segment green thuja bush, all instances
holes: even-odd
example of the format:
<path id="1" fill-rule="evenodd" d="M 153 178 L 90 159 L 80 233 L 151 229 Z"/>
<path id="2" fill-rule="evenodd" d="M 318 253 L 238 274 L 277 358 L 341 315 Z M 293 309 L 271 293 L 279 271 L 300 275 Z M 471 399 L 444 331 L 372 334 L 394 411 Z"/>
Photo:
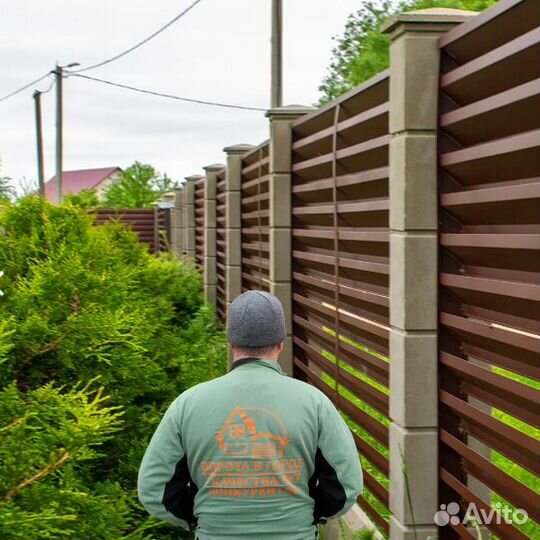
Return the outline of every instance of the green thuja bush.
<path id="1" fill-rule="evenodd" d="M 0 300 L 0 539 L 4 540 L 68 539 L 73 540 L 110 540 L 120 538 L 139 540 L 179 538 L 177 533 L 146 515 L 136 498 L 136 474 L 147 443 L 168 404 L 187 387 L 224 373 L 226 363 L 226 342 L 211 309 L 203 304 L 200 275 L 191 262 L 168 256 L 154 257 L 138 242 L 135 235 L 116 223 L 94 228 L 91 214 L 69 203 L 57 208 L 33 196 L 0 210 L 0 286 L 4 293 Z"/>
<path id="2" fill-rule="evenodd" d="M 24 393 L 13 384 L 0 391 L 0 457 L 2 464 L 0 471 L 0 527 L 3 539 L 72 537 L 84 538 L 83 532 L 90 525 L 96 531 L 128 525 L 120 486 L 111 483 L 109 486 L 93 486 L 78 472 L 86 463 L 99 458 L 99 445 L 121 427 L 121 415 L 116 409 L 106 405 L 107 398 L 102 396 L 102 389 L 92 390 L 88 386 L 69 390 L 55 388 L 52 383 Z M 116 497 L 109 502 L 101 493 L 104 488 L 112 494 L 116 491 Z M 81 518 L 84 514 L 93 516 L 91 522 L 85 524 Z"/>

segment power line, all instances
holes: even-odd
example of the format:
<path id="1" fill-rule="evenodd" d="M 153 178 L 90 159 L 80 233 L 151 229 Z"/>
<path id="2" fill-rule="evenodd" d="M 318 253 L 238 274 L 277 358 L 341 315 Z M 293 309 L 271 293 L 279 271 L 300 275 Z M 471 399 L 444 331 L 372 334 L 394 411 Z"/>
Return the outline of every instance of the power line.
<path id="1" fill-rule="evenodd" d="M 131 90 L 136 92 L 187 102 L 205 105 L 236 109 L 255 111 L 261 111 L 265 112 L 267 109 L 263 108 L 237 105 L 215 102 L 183 97 L 135 87 L 102 79 L 84 75 L 72 73 L 70 76 L 82 78 L 125 89 Z"/>
<path id="2" fill-rule="evenodd" d="M 0 98 L 0 102 L 1 102 L 19 93 L 36 84 L 44 79 L 50 75 L 50 72 L 47 72 L 47 73 L 35 80 L 16 90 Z"/>
<path id="3" fill-rule="evenodd" d="M 97 68 L 110 63 L 124 56 L 137 49 L 148 42 L 168 28 L 194 8 L 194 7 L 203 0 L 196 0 L 170 21 L 146 38 L 128 49 L 110 58 L 96 64 L 76 70 L 67 73 L 75 74 Z M 0 98 L 0 102 L 14 96 L 46 78 L 51 72 L 48 73 L 12 92 Z M 49 92 L 50 88 L 46 91 L 42 93 Z"/>
<path id="4" fill-rule="evenodd" d="M 40 94 L 46 94 L 51 91 L 51 90 L 55 84 L 55 79 L 51 77 L 51 81 L 48 88 L 47 89 L 43 91 L 39 91 Z M 49 76 L 51 75 L 50 73 Z"/>
<path id="5" fill-rule="evenodd" d="M 112 62 L 126 55 L 140 47 L 151 40 L 169 27 L 193 9 L 196 5 L 203 0 L 196 0 L 170 21 L 146 38 L 135 45 L 124 51 L 108 59 L 93 65 L 69 72 L 74 74 L 97 68 Z"/>

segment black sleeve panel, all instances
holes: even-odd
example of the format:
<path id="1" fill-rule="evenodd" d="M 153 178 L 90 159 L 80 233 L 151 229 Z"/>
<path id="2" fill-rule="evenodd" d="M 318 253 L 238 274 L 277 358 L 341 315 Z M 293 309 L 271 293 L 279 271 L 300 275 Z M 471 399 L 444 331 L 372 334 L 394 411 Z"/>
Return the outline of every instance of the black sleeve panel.
<path id="1" fill-rule="evenodd" d="M 315 460 L 315 469 L 313 474 L 308 483 L 309 489 L 309 495 L 315 500 L 314 513 L 314 522 L 326 521 L 326 519 L 320 519 L 331 517 L 339 512 L 344 508 L 346 501 L 346 493 L 344 488 L 338 479 L 336 471 L 325 458 L 320 449 L 317 448 Z"/>
<path id="2" fill-rule="evenodd" d="M 196 527 L 197 521 L 193 513 L 195 496 L 198 490 L 191 477 L 187 463 L 187 458 L 185 455 L 176 465 L 174 475 L 166 484 L 162 502 L 165 508 L 176 517 L 187 522 L 192 530 Z"/>

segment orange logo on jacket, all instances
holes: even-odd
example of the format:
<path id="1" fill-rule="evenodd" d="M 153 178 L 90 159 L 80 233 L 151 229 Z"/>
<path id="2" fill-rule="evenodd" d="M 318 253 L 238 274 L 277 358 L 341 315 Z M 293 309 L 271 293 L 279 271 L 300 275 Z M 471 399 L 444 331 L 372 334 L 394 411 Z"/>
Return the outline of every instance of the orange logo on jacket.
<path id="1" fill-rule="evenodd" d="M 236 407 L 230 414 L 222 428 L 216 436 L 220 449 L 225 455 L 234 456 L 248 456 L 255 459 L 269 459 L 283 456 L 283 449 L 289 442 L 283 421 L 274 412 L 260 408 L 250 408 Z M 259 431 L 257 424 L 271 426 L 271 432 L 267 429 Z"/>

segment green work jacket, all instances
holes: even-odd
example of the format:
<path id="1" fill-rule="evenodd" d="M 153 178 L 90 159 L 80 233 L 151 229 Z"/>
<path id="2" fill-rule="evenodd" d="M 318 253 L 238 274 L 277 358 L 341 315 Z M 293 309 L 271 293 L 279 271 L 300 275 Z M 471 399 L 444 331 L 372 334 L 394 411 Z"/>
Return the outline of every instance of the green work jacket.
<path id="1" fill-rule="evenodd" d="M 345 513 L 355 502 L 362 489 L 363 480 L 359 457 L 350 431 L 331 401 L 315 387 L 286 376 L 276 362 L 257 359 L 238 360 L 228 374 L 185 391 L 170 405 L 149 444 L 140 467 L 138 479 L 138 498 L 149 513 L 169 523 L 195 530 L 200 540 L 312 540 L 316 534 L 316 524 Z"/>

